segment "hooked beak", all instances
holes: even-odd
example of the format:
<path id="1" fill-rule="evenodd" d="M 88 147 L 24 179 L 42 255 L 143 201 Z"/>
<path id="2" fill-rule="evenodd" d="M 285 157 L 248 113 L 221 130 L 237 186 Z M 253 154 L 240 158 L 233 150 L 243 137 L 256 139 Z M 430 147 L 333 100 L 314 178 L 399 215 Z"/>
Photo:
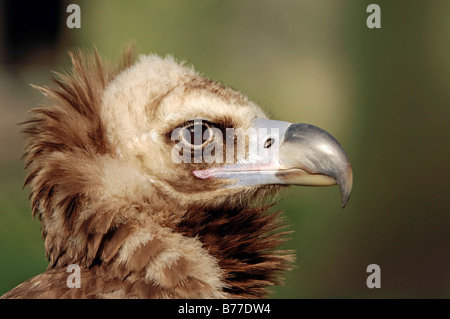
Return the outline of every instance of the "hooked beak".
<path id="1" fill-rule="evenodd" d="M 349 159 L 342 147 L 336 139 L 328 133 L 320 128 L 309 124 L 294 124 L 286 122 L 261 119 L 255 119 L 252 126 L 257 132 L 257 137 L 250 138 L 248 147 L 249 155 L 236 163 L 193 172 L 195 176 L 201 179 L 211 178 L 231 180 L 235 182 L 226 187 L 241 187 L 274 184 L 317 186 L 339 185 L 342 207 L 346 206 L 350 196 L 353 181 L 352 170 Z"/>

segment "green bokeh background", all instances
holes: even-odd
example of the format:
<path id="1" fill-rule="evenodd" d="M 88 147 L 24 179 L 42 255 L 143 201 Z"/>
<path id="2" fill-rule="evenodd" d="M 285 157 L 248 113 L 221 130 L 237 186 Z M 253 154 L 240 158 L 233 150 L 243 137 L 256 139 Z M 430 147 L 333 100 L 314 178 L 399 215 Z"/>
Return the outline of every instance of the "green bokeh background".
<path id="1" fill-rule="evenodd" d="M 45 270 L 46 262 L 38 219 L 32 220 L 28 200 L 28 189 L 22 190 L 24 175 L 21 157 L 23 137 L 17 124 L 26 118 L 25 112 L 38 104 L 41 98 L 27 83 L 47 85 L 52 71 L 67 68 L 69 61 L 65 51 L 75 46 L 91 48 L 94 43 L 105 57 L 114 58 L 125 43 L 135 40 L 140 53 L 172 54 L 179 59 L 183 59 L 207 76 L 243 91 L 277 119 L 315 124 L 327 130 L 337 138 L 348 152 L 354 171 L 354 190 L 347 209 L 341 210 L 337 188 L 291 188 L 277 208 L 285 211 L 289 229 L 294 231 L 285 248 L 296 249 L 297 257 L 294 270 L 285 274 L 285 285 L 273 288 L 272 298 L 450 298 L 450 202 L 449 198 L 450 162 L 450 19 L 450 2 L 445 0 L 417 1 L 362 1 L 358 0 L 262 1 L 118 1 L 77 1 L 81 8 L 81 29 L 65 29 L 55 52 L 40 53 L 14 75 L 0 70 L 0 295 L 25 280 Z M 367 5 L 376 2 L 381 8 L 381 29 L 370 29 L 366 27 Z M 368 289 L 366 267 L 373 263 L 381 266 L 381 289 Z M 46 54 L 58 57 L 50 63 L 44 58 Z M 62 23 L 67 15 L 64 9 Z"/>

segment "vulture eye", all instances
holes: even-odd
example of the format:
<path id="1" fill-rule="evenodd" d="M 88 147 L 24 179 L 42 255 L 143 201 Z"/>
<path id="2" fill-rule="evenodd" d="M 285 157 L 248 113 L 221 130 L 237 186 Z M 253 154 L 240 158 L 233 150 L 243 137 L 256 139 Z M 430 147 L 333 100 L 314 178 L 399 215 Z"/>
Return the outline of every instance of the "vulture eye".
<path id="1" fill-rule="evenodd" d="M 206 146 L 213 138 L 213 134 L 211 126 L 207 123 L 203 121 L 200 120 L 191 122 L 181 130 L 180 135 L 180 139 L 187 145 L 193 146 L 194 148 Z"/>

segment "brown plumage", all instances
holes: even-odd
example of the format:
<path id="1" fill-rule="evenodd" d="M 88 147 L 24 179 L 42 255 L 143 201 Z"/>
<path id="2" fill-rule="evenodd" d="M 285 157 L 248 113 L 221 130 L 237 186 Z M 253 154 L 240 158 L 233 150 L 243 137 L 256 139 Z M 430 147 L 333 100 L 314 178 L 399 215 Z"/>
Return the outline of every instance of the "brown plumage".
<path id="1" fill-rule="evenodd" d="M 47 271 L 23 283 L 7 293 L 1 298 L 258 298 L 267 296 L 269 286 L 279 283 L 279 274 L 288 269 L 293 258 L 292 252 L 276 250 L 282 240 L 280 213 L 271 213 L 275 196 L 284 186 L 271 184 L 227 188 L 228 181 L 218 178 L 200 178 L 192 172 L 223 166 L 216 163 L 174 163 L 169 156 L 175 142 L 170 139 L 171 132 L 193 118 L 202 117 L 220 127 L 249 128 L 254 118 L 265 118 L 264 113 L 242 94 L 219 83 L 203 77 L 192 69 L 174 61 L 171 57 L 143 56 L 136 58 L 134 49 L 128 48 L 118 63 L 106 62 L 96 52 L 88 54 L 78 51 L 70 54 L 73 66 L 69 74 L 57 74 L 52 87 L 37 87 L 46 97 L 46 104 L 32 111 L 32 117 L 24 123 L 24 131 L 28 136 L 24 156 L 28 173 L 24 185 L 29 186 L 33 216 L 39 216 L 49 264 Z M 69 264 L 78 264 L 81 270 L 81 288 L 69 288 L 66 281 L 70 274 L 66 271 Z"/>

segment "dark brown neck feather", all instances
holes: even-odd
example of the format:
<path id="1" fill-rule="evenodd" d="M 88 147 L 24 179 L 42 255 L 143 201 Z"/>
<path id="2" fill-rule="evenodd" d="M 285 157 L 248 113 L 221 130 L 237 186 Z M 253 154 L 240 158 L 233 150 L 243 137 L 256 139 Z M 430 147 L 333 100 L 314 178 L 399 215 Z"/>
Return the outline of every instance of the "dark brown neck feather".
<path id="1" fill-rule="evenodd" d="M 238 298 L 262 298 L 267 296 L 269 286 L 279 284 L 279 273 L 288 270 L 293 259 L 292 251 L 273 250 L 281 244 L 285 239 L 286 232 L 278 232 L 282 225 L 279 211 L 273 214 L 267 211 L 272 207 L 268 207 L 239 209 L 194 210 L 187 213 L 184 218 L 177 226 L 178 230 L 187 236 L 198 237 L 203 243 L 205 248 L 219 261 L 219 265 L 225 273 L 225 282 L 227 286 L 225 291 Z"/>

